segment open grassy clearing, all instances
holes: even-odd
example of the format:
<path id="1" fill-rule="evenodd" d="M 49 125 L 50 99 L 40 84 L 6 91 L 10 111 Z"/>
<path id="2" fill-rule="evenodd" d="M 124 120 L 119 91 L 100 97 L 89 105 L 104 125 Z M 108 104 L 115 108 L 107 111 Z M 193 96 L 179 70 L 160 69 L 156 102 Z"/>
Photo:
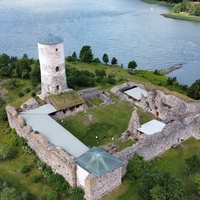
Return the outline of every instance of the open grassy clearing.
<path id="1" fill-rule="evenodd" d="M 112 137 L 119 138 L 122 133 L 127 130 L 129 121 L 134 108 L 134 104 L 130 102 L 126 102 L 117 100 L 114 104 L 103 107 L 97 107 L 87 111 L 87 113 L 83 112 L 78 113 L 75 115 L 68 117 L 64 119 L 64 123 L 58 122 L 62 125 L 73 134 L 80 140 L 85 144 L 90 147 L 103 145 L 112 142 Z M 140 121 L 142 124 L 156 117 L 150 113 L 145 112 L 140 108 L 138 108 L 138 113 L 140 117 Z M 94 138 L 98 135 L 99 141 Z M 131 146 L 128 142 L 126 146 Z"/>

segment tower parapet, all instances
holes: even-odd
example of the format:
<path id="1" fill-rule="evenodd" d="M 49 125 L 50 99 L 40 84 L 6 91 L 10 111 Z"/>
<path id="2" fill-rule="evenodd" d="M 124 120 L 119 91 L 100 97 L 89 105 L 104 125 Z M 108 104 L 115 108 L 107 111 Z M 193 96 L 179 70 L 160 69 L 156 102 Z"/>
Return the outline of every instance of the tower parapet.
<path id="1" fill-rule="evenodd" d="M 40 66 L 41 74 L 41 99 L 43 99 L 49 95 L 52 94 L 58 94 L 68 89 L 67 84 L 65 68 L 64 47 L 64 43 L 63 45 L 64 40 L 61 37 L 55 36 L 49 33 L 47 36 L 41 38 L 38 42 L 38 50 Z"/>

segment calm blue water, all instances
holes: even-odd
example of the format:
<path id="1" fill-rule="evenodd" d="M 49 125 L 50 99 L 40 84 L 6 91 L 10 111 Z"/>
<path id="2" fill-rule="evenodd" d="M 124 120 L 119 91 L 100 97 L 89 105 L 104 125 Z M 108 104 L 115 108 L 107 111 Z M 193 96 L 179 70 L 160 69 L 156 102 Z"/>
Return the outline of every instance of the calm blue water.
<path id="1" fill-rule="evenodd" d="M 11 56 L 16 56 L 21 57 L 25 52 L 31 57 L 38 58 L 37 51 L 37 39 L 46 34 L 50 28 L 52 34 L 59 35 L 65 40 L 65 56 L 71 55 L 75 50 L 78 55 L 83 45 L 90 45 L 92 49 L 94 56 L 101 59 L 104 53 L 108 54 L 109 58 L 116 57 L 119 64 L 123 64 L 126 68 L 129 61 L 134 60 L 138 63 L 138 69 L 144 69 L 151 70 L 167 68 L 179 63 L 183 64 L 182 68 L 170 74 L 170 76 L 176 76 L 180 83 L 191 85 L 196 79 L 200 79 L 200 38 L 199 34 L 200 28 L 200 23 L 182 21 L 164 18 L 159 14 L 168 12 L 168 8 L 157 5 L 152 5 L 146 4 L 138 0 L 100 0 L 96 1 L 92 0 L 46 0 L 42 1 L 38 0 L 31 0 L 31 2 L 26 0 L 0 0 L 0 54 L 5 53 Z"/>

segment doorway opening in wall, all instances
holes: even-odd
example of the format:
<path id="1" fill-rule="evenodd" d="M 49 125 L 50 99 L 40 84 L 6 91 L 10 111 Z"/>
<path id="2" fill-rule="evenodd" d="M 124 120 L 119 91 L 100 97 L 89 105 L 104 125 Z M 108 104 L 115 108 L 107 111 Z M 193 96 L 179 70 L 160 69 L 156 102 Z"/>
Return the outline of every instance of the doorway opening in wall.
<path id="1" fill-rule="evenodd" d="M 56 70 L 57 73 L 59 71 L 59 67 L 57 65 Z"/>
<path id="2" fill-rule="evenodd" d="M 59 85 L 58 86 L 57 84 L 56 89 L 59 90 Z"/>

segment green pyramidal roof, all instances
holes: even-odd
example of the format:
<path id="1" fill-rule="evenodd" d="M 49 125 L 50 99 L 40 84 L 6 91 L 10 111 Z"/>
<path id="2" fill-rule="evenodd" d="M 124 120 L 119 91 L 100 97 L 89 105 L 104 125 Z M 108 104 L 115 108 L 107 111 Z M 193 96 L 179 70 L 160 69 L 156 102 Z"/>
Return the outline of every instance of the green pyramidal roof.
<path id="1" fill-rule="evenodd" d="M 63 43 L 64 41 L 61 37 L 53 35 L 50 33 L 49 34 L 44 36 L 39 39 L 38 43 L 40 44 L 49 45 L 53 45 Z"/>
<path id="2" fill-rule="evenodd" d="M 123 165 L 123 161 L 120 159 L 106 152 L 95 147 L 94 147 L 89 150 L 76 159 L 77 164 L 79 165 L 89 172 L 90 172 L 97 176 L 101 176 Z"/>

